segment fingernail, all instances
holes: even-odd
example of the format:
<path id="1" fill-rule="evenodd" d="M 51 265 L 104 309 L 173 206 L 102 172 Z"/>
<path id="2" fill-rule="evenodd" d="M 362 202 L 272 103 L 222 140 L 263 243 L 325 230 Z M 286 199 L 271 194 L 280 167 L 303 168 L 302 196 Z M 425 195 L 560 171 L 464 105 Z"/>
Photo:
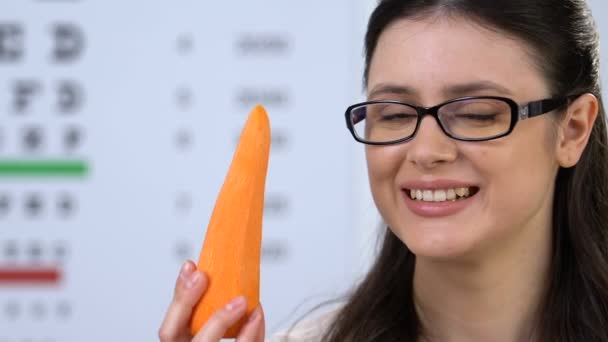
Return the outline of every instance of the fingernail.
<path id="1" fill-rule="evenodd" d="M 248 319 L 249 322 L 253 322 L 254 321 L 259 317 L 260 313 L 258 309 L 255 309 L 252 313 Z"/>
<path id="2" fill-rule="evenodd" d="M 180 272 L 180 277 L 183 279 L 187 279 L 193 271 L 195 269 L 191 266 L 193 265 L 189 262 L 187 260 L 182 266 Z"/>
<path id="3" fill-rule="evenodd" d="M 238 309 L 244 306 L 245 306 L 246 302 L 245 298 L 243 296 L 239 296 L 230 302 L 226 307 L 227 310 L 230 311 Z"/>
<path id="4" fill-rule="evenodd" d="M 186 287 L 188 288 L 192 288 L 201 278 L 201 273 L 199 272 L 194 272 L 194 273 L 190 275 L 190 279 L 186 282 Z"/>

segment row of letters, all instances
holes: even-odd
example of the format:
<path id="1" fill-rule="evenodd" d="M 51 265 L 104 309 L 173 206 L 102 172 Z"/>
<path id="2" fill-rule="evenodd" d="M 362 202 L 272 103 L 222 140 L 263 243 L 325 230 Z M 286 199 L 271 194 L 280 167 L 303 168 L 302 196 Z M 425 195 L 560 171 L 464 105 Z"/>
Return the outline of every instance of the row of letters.
<path id="1" fill-rule="evenodd" d="M 61 301 L 53 303 L 46 303 L 42 301 L 34 301 L 30 303 L 21 303 L 15 300 L 16 301 L 8 301 L 0 305 L 1 313 L 0 317 L 4 318 L 6 320 L 13 321 L 22 318 L 32 318 L 36 320 L 40 320 L 51 316 L 64 319 L 72 315 L 72 310 L 71 305 L 66 301 Z M 0 336 L 0 342 L 4 342 L 3 338 Z"/>
<path id="2" fill-rule="evenodd" d="M 0 244 L 0 257 L 2 260 L 1 265 L 13 264 L 17 263 L 21 265 L 28 263 L 39 265 L 42 264 L 52 264 L 63 263 L 69 255 L 66 243 L 61 241 L 50 243 L 41 243 L 40 241 L 20 242 L 13 240 L 5 240 L 2 246 Z"/>
<path id="3" fill-rule="evenodd" d="M 52 46 L 49 57 L 54 63 L 67 63 L 77 61 L 81 56 L 85 48 L 85 36 L 81 27 L 75 24 L 62 22 L 50 24 L 48 37 L 52 42 Z M 26 40 L 27 33 L 24 24 L 17 22 L 0 22 L 0 63 L 15 63 L 23 61 L 26 57 Z"/>
<path id="4" fill-rule="evenodd" d="M 9 130 L 0 128 L 0 153 L 4 151 L 9 144 L 15 139 L 18 141 L 18 148 L 25 153 L 38 153 L 43 151 L 49 146 L 50 136 L 42 126 L 35 125 L 27 126 L 20 129 L 11 129 Z M 83 144 L 85 138 L 83 129 L 78 126 L 66 126 L 58 133 L 56 133 L 58 143 L 59 143 L 63 152 L 70 153 L 78 151 Z M 10 135 L 17 135 L 16 139 L 12 137 Z"/>
<path id="5" fill-rule="evenodd" d="M 50 57 L 53 62 L 60 63 L 73 62 L 81 58 L 86 46 L 86 38 L 83 28 L 77 24 L 66 22 L 51 23 L 48 30 L 48 37 L 53 42 Z M 260 55 L 267 56 L 280 56 L 287 55 L 292 49 L 292 41 L 285 33 L 246 33 L 238 36 L 235 44 L 238 54 L 242 56 Z M 27 31 L 24 23 L 14 22 L 0 22 L 0 62 L 13 63 L 22 61 L 26 56 L 26 47 Z"/>
<path id="6" fill-rule="evenodd" d="M 61 194 L 51 198 L 45 197 L 38 193 L 24 194 L 18 198 L 5 194 L 0 194 L 0 218 L 5 218 L 9 216 L 14 212 L 19 211 L 26 217 L 31 218 L 39 218 L 43 217 L 48 218 L 49 211 L 53 211 L 57 217 L 62 218 L 73 217 L 78 209 L 77 201 L 72 195 L 66 194 Z"/>
<path id="7" fill-rule="evenodd" d="M 11 99 L 9 100 L 11 112 L 17 114 L 26 114 L 31 112 L 37 101 L 41 101 L 44 96 L 55 98 L 50 102 L 54 103 L 52 110 L 59 113 L 66 114 L 72 114 L 78 112 L 83 107 L 85 93 L 83 87 L 79 82 L 72 80 L 61 80 L 45 86 L 41 81 L 23 79 L 14 81 L 9 85 Z"/>

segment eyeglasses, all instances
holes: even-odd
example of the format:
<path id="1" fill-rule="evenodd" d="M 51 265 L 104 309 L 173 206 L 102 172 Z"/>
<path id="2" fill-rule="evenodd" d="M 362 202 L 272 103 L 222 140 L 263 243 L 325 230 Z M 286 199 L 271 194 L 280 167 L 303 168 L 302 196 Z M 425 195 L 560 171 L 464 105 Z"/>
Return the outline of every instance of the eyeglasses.
<path id="1" fill-rule="evenodd" d="M 346 108 L 346 121 L 348 129 L 356 140 L 362 143 L 372 145 L 387 145 L 410 141 L 416 134 L 423 118 L 427 115 L 433 116 L 445 134 L 454 139 L 462 141 L 485 141 L 503 137 L 511 133 L 518 121 L 541 115 L 562 107 L 568 103 L 568 97 L 555 98 L 536 101 L 521 105 L 509 98 L 489 96 L 477 96 L 460 98 L 448 101 L 433 107 L 422 107 L 399 101 L 372 101 L 356 104 Z"/>

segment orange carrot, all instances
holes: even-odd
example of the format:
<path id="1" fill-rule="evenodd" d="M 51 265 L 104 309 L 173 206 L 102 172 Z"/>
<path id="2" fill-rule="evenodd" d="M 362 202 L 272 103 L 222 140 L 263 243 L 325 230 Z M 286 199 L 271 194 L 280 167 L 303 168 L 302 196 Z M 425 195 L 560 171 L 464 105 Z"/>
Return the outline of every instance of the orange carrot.
<path id="1" fill-rule="evenodd" d="M 257 106 L 251 112 L 243 130 L 229 170 L 215 204 L 198 262 L 198 269 L 207 273 L 209 280 L 208 289 L 195 308 L 191 320 L 190 328 L 193 335 L 204 325 L 213 313 L 220 309 L 237 296 L 245 296 L 247 300 L 247 314 L 225 334 L 224 338 L 235 338 L 250 314 L 259 304 L 259 284 L 262 230 L 262 219 L 264 204 L 264 195 L 270 145 L 270 131 L 269 122 L 265 109 L 261 106 Z"/>

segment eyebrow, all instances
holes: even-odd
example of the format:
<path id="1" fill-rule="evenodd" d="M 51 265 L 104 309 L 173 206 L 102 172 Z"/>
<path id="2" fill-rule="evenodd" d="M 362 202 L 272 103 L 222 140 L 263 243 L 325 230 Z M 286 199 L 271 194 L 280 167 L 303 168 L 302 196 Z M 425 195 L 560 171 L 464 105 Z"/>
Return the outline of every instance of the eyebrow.
<path id="1" fill-rule="evenodd" d="M 512 95 L 511 91 L 505 87 L 492 81 L 484 80 L 461 84 L 451 85 L 442 88 L 442 93 L 448 97 L 456 97 L 465 96 L 483 91 L 492 91 L 507 95 Z M 417 90 L 412 87 L 405 85 L 386 83 L 382 83 L 374 87 L 373 87 L 369 94 L 369 98 L 373 98 L 378 96 L 387 94 L 392 95 L 398 95 L 403 96 L 408 95 L 417 97 L 419 94 Z"/>

